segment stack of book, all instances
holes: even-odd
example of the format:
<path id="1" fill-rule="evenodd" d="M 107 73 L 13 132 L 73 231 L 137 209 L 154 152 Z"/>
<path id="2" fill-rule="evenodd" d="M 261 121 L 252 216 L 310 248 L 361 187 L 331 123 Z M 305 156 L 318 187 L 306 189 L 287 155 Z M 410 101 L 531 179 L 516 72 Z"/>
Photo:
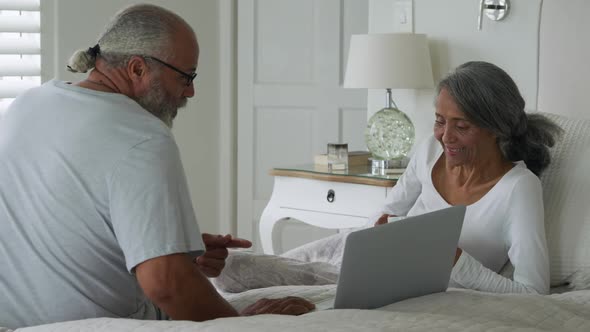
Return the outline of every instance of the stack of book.
<path id="1" fill-rule="evenodd" d="M 371 153 L 367 151 L 348 151 L 348 167 L 363 166 L 370 166 L 369 158 L 371 157 Z M 328 166 L 328 158 L 327 154 L 319 154 L 314 156 L 314 164 L 320 166 Z"/>

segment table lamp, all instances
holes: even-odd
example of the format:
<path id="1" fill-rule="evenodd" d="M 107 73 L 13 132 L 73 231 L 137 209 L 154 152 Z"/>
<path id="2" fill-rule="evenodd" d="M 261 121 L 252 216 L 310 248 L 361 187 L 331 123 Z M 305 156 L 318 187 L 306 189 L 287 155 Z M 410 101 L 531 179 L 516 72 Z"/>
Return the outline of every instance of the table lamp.
<path id="1" fill-rule="evenodd" d="M 430 55 L 426 35 L 409 33 L 387 33 L 385 34 L 374 34 L 352 35 L 351 39 L 344 83 L 344 88 L 357 88 L 386 89 L 386 106 L 374 114 L 368 121 L 365 136 L 366 145 L 372 155 L 372 167 L 386 169 L 402 167 L 402 162 L 412 147 L 415 137 L 414 127 L 410 119 L 397 106 L 393 100 L 391 89 L 422 89 L 434 87 Z"/>

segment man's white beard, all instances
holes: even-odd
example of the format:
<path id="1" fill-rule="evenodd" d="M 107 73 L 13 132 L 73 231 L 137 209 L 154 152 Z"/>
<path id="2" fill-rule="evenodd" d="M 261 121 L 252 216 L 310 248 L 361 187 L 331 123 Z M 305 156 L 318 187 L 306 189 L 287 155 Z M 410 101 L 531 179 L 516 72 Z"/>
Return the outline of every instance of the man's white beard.
<path id="1" fill-rule="evenodd" d="M 171 96 L 167 95 L 159 80 L 154 80 L 148 93 L 135 99 L 142 107 L 165 123 L 168 127 L 172 128 L 174 118 L 176 117 L 178 109 L 184 107 L 187 102 L 187 98 L 178 99 Z"/>

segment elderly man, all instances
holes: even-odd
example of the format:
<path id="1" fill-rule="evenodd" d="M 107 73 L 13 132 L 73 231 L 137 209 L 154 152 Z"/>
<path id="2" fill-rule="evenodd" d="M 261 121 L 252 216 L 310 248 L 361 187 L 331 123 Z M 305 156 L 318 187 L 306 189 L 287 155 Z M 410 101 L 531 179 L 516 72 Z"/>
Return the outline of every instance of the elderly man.
<path id="1" fill-rule="evenodd" d="M 225 236 L 201 235 L 195 217 L 177 147 L 170 130 L 178 109 L 193 95 L 199 51 L 196 35 L 185 21 L 170 11 L 151 5 L 135 5 L 119 12 L 101 35 L 96 46 L 73 54 L 68 67 L 73 72 L 92 70 L 86 79 L 74 84 L 54 80 L 25 93 L 14 101 L 0 124 L 0 251 L 0 325 L 12 328 L 68 320 L 96 317 L 130 317 L 144 319 L 168 318 L 199 321 L 239 314 L 217 292 L 207 278 L 219 275 L 230 247 L 250 247 L 250 241 Z M 275 313 L 300 314 L 312 310 L 313 304 L 299 298 L 258 301 L 241 314 Z"/>

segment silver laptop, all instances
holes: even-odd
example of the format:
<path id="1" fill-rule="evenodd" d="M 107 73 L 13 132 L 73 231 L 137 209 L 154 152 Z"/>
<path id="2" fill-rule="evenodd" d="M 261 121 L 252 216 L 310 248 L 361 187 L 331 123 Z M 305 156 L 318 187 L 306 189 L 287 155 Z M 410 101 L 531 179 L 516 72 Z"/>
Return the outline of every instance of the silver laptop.
<path id="1" fill-rule="evenodd" d="M 316 310 L 334 309 L 373 309 L 405 299 L 443 291 L 447 289 L 465 213 L 465 206 L 455 206 L 421 215 L 410 217 L 379 226 L 350 233 L 346 240 L 341 269 L 338 281 L 335 298 L 316 303 Z"/>

